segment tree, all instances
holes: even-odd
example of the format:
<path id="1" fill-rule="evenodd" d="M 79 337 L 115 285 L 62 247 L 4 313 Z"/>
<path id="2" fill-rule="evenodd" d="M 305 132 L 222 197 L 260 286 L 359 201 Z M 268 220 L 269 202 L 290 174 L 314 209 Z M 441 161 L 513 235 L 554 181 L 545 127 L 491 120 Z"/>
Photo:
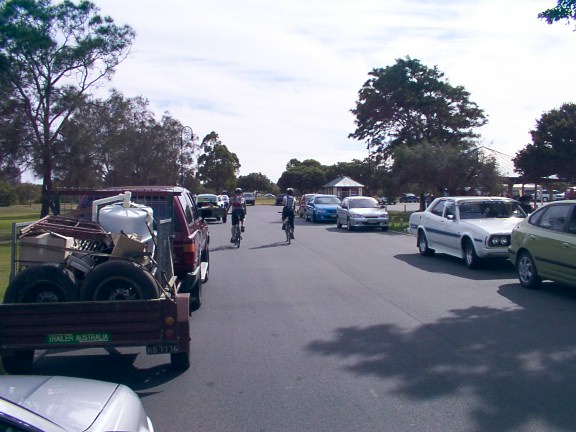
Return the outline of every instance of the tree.
<path id="1" fill-rule="evenodd" d="M 414 146 L 403 145 L 396 150 L 394 163 L 391 174 L 396 183 L 397 188 L 419 185 L 418 193 L 430 192 L 434 195 L 445 192 L 452 195 L 462 195 L 479 188 L 488 193 L 495 194 L 500 193 L 502 187 L 495 159 L 484 154 L 480 148 L 474 148 L 466 152 L 461 151 L 455 147 L 435 145 L 427 142 L 423 142 Z"/>
<path id="2" fill-rule="evenodd" d="M 87 93 L 99 80 L 111 78 L 116 68 L 128 55 L 135 33 L 129 26 L 116 26 L 110 17 L 101 17 L 96 6 L 88 1 L 83 0 L 76 4 L 68 0 L 53 6 L 49 0 L 6 0 L 0 6 L 0 74 L 15 90 L 15 98 L 25 109 L 25 116 L 33 135 L 29 143 L 29 153 L 35 172 L 43 178 L 43 193 L 52 188 L 54 161 L 60 157 L 59 136 L 64 122 L 81 106 Z M 48 201 L 43 199 L 41 214 L 45 216 L 48 212 Z"/>
<path id="3" fill-rule="evenodd" d="M 576 182 L 576 172 L 574 168 L 576 164 L 576 103 L 565 103 L 558 109 L 554 109 L 543 114 L 536 124 L 535 129 L 531 131 L 532 143 L 518 152 L 513 160 L 517 171 L 521 173 L 525 178 L 535 181 L 554 175 L 568 182 Z"/>
<path id="4" fill-rule="evenodd" d="M 285 190 L 289 187 L 293 188 L 299 193 L 306 193 L 316 191 L 323 186 L 327 182 L 326 177 L 326 167 L 321 164 L 317 160 L 309 159 L 300 162 L 296 159 L 292 159 L 287 165 L 287 170 L 283 173 L 278 181 L 278 186 L 281 190 Z"/>
<path id="5" fill-rule="evenodd" d="M 155 115 L 149 108 L 149 101 L 142 97 L 126 98 L 117 91 L 112 91 L 108 100 L 92 100 L 79 108 L 76 113 L 65 122 L 61 131 L 61 145 L 63 157 L 56 160 L 54 171 L 56 180 L 69 187 L 96 186 L 106 185 L 115 186 L 126 184 L 138 185 L 151 184 L 177 184 L 180 171 L 180 151 L 182 124 L 165 112 L 160 122 L 155 119 Z M 183 155 L 185 184 L 190 185 L 196 173 L 192 163 L 195 149 L 194 141 L 184 140 Z"/>
<path id="6" fill-rule="evenodd" d="M 431 69 L 422 64 L 418 60 L 407 57 L 403 59 L 397 59 L 395 65 L 384 68 L 373 69 L 369 74 L 370 77 L 359 92 L 356 108 L 350 111 L 356 116 L 357 129 L 348 137 L 366 141 L 369 150 L 378 158 L 385 159 L 393 156 L 395 148 L 401 145 L 411 146 L 425 141 L 458 146 L 465 150 L 477 136 L 474 129 L 485 124 L 486 120 L 482 110 L 469 99 L 470 94 L 461 86 L 454 87 L 444 78 L 444 74 L 435 67 Z"/>
<path id="7" fill-rule="evenodd" d="M 564 19 L 568 21 L 568 23 L 572 20 L 576 20 L 576 0 L 558 0 L 557 6 L 546 10 L 538 14 L 538 18 L 545 20 L 549 24 L 553 24 L 553 23 Z"/>
<path id="8" fill-rule="evenodd" d="M 204 138 L 200 147 L 203 152 L 198 158 L 198 172 L 197 177 L 204 186 L 216 193 L 226 190 L 234 190 L 236 183 L 236 177 L 241 165 L 236 154 L 229 151 L 227 147 L 221 142 L 217 133 L 213 131 Z"/>
<path id="9" fill-rule="evenodd" d="M 273 184 L 271 180 L 264 175 L 260 173 L 251 173 L 245 176 L 240 176 L 236 185 L 246 191 L 260 191 L 269 192 L 275 190 L 277 187 Z"/>

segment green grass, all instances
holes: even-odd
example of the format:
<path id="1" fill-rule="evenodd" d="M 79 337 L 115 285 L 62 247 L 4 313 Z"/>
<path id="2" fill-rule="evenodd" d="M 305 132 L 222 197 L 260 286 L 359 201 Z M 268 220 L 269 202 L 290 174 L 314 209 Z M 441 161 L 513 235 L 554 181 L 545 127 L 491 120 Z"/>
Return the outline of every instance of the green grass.
<path id="1" fill-rule="evenodd" d="M 409 216 L 410 216 L 411 212 L 389 211 L 389 230 L 394 231 L 406 233 L 407 232 Z"/>
<path id="2" fill-rule="evenodd" d="M 15 222 L 20 222 L 33 221 L 39 219 L 40 211 L 40 205 L 17 205 L 19 206 L 0 207 L 0 298 L 3 298 L 5 290 L 7 286 L 9 277 L 9 269 L 11 254 L 11 236 L 12 224 Z"/>

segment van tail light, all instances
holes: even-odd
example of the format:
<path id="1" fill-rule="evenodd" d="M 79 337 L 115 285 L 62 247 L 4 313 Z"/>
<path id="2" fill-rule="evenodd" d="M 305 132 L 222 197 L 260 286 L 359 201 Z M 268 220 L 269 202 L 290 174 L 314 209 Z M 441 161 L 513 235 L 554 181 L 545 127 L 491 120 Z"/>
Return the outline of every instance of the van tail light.
<path id="1" fill-rule="evenodd" d="M 190 267 L 191 269 L 194 265 L 195 261 L 195 243 L 188 243 L 183 245 L 183 263 L 185 267 Z"/>

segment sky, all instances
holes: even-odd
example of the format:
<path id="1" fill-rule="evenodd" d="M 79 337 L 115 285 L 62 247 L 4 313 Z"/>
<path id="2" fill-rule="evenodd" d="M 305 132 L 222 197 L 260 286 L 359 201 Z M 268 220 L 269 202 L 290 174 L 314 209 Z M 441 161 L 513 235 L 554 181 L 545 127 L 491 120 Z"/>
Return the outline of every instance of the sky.
<path id="1" fill-rule="evenodd" d="M 563 22 L 549 25 L 537 18 L 538 13 L 556 5 L 556 0 L 147 0 L 91 0 L 99 7 L 101 14 L 111 16 L 117 25 L 129 24 L 137 33 L 129 58 L 119 65 L 115 75 L 100 91 L 116 88 L 127 97 L 144 96 L 159 120 L 164 111 L 191 128 L 200 140 L 213 130 L 241 162 L 240 175 L 260 172 L 276 183 L 291 159 L 314 159 L 325 165 L 367 158 L 366 143 L 347 138 L 355 129 L 353 110 L 360 90 L 374 68 L 384 68 L 407 56 L 417 59 L 430 68 L 437 66 L 453 86 L 463 86 L 488 117 L 488 124 L 479 129 L 482 145 L 511 156 L 531 142 L 529 133 L 543 113 L 559 107 L 566 102 L 575 102 L 576 34 L 574 27 Z"/>

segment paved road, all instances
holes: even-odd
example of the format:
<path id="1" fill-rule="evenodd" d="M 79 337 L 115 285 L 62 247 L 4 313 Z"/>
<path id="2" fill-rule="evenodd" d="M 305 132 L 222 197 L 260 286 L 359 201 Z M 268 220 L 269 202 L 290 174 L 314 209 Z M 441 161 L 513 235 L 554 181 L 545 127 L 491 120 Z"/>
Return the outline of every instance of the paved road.
<path id="1" fill-rule="evenodd" d="M 146 356 L 140 349 L 122 351 L 123 355 L 80 351 L 46 356 L 37 362 L 36 373 L 57 373 L 110 380 L 128 384 L 140 394 L 158 432 L 179 431 L 565 431 L 576 430 L 576 363 L 576 342 L 569 328 L 575 328 L 576 291 L 551 285 L 539 292 L 521 289 L 509 264 L 497 262 L 482 270 L 470 271 L 458 260 L 443 256 L 425 258 L 418 255 L 414 238 L 391 232 L 347 232 L 329 224 L 311 224 L 298 218 L 294 243 L 285 245 L 277 206 L 249 207 L 247 230 L 240 250 L 229 245 L 229 224 L 211 223 L 211 273 L 202 308 L 192 316 L 192 368 L 181 375 L 169 370 L 166 356 Z"/>

